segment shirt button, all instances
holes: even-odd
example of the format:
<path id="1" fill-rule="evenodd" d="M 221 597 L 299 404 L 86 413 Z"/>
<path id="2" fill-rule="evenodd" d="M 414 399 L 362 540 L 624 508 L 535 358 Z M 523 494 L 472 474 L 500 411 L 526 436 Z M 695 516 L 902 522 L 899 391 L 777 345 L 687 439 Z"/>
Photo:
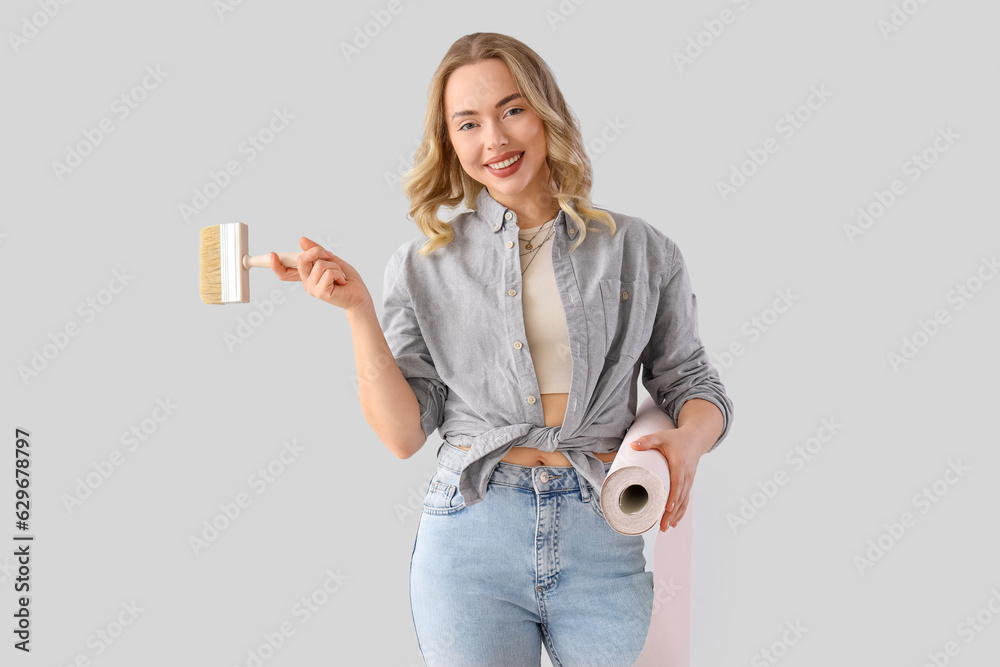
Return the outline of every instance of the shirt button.
<path id="1" fill-rule="evenodd" d="M 539 480 L 543 483 L 545 483 L 549 481 L 549 476 L 547 472 L 543 471 L 544 472 L 541 472 L 539 476 Z"/>
<path id="2" fill-rule="evenodd" d="M 505 213 L 504 218 L 509 221 L 510 220 L 511 220 L 513 216 L 512 213 L 508 211 L 508 212 Z"/>
<path id="3" fill-rule="evenodd" d="M 517 294 L 516 290 L 512 289 L 510 289 L 509 288 L 508 293 L 510 296 L 514 296 Z"/>
<path id="4" fill-rule="evenodd" d="M 536 400 L 534 396 L 528 396 L 526 400 L 527 400 L 528 403 L 533 404 L 534 404 Z"/>
<path id="5" fill-rule="evenodd" d="M 571 227 L 569 230 L 569 233 L 571 236 L 575 235 L 576 231 L 575 228 Z"/>
<path id="6" fill-rule="evenodd" d="M 513 243 L 512 241 L 508 241 L 506 244 L 507 249 L 508 248 L 512 248 L 513 247 Z"/>
<path id="7" fill-rule="evenodd" d="M 522 347 L 522 343 L 519 341 L 515 341 L 513 345 L 515 348 L 516 349 L 521 349 Z"/>
<path id="8" fill-rule="evenodd" d="M 495 224 L 493 228 L 494 231 L 498 230 L 500 227 L 500 225 L 499 224 Z"/>
<path id="9" fill-rule="evenodd" d="M 627 300 L 628 298 L 628 293 L 627 291 L 623 291 L 622 294 L 622 298 L 623 300 Z"/>

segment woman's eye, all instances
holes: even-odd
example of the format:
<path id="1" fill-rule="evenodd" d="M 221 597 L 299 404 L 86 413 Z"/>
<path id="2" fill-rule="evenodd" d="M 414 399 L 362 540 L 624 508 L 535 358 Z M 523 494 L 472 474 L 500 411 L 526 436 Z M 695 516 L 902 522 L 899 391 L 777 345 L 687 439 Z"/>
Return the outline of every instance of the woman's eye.
<path id="1" fill-rule="evenodd" d="M 468 131 L 464 128 L 469 125 L 475 125 L 471 122 L 468 122 L 458 127 L 458 131 Z M 522 108 L 512 108 L 508 110 L 507 114 L 510 114 L 515 111 L 522 112 L 525 110 Z M 513 114 L 516 115 L 521 115 L 519 114 Z"/>

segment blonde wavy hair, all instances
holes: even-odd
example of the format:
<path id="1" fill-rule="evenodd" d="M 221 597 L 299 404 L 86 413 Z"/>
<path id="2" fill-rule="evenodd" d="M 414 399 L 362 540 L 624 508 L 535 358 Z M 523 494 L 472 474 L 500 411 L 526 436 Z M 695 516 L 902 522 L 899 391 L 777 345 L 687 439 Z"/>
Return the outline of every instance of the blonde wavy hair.
<path id="1" fill-rule="evenodd" d="M 429 87 L 423 137 L 415 154 L 414 167 L 403 174 L 403 192 L 410 201 L 409 216 L 430 240 L 418 252 L 423 256 L 449 244 L 454 237 L 452 226 L 438 218 L 440 206 L 454 208 L 461 203 L 471 210 L 476 210 L 477 197 L 484 186 L 470 177 L 463 169 L 449 139 L 444 113 L 444 92 L 449 76 L 460 67 L 496 57 L 506 64 L 520 93 L 542 122 L 548 149 L 546 161 L 551 175 L 552 193 L 561 209 L 576 222 L 581 232 L 570 252 L 583 243 L 588 229 L 583 218 L 604 223 L 614 236 L 616 224 L 608 212 L 593 208 L 589 196 L 592 184 L 592 166 L 586 153 L 577 120 L 568 106 L 548 66 L 540 56 L 519 40 L 499 33 L 478 32 L 463 36 L 452 44 L 434 74 Z"/>

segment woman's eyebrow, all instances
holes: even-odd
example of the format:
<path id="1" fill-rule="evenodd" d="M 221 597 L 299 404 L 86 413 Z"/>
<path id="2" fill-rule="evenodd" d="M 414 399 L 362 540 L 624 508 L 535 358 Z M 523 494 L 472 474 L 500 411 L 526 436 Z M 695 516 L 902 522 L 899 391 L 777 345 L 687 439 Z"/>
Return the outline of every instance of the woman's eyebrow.
<path id="1" fill-rule="evenodd" d="M 523 98 L 520 93 L 513 93 L 498 101 L 494 108 L 498 109 L 515 99 Z M 459 111 L 454 114 L 451 119 L 454 120 L 459 117 L 464 116 L 475 115 L 478 111 L 468 110 Z"/>

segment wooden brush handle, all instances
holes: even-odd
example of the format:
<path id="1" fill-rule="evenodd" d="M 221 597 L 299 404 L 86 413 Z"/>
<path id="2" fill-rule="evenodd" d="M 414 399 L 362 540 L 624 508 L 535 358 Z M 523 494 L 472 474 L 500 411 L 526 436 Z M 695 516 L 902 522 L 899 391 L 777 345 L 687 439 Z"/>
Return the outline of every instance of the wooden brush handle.
<path id="1" fill-rule="evenodd" d="M 244 255 L 243 260 L 243 265 L 245 269 L 256 268 L 270 268 L 270 254 L 264 254 L 262 255 Z M 301 252 L 278 252 L 277 256 L 282 265 L 293 268 L 297 267 L 297 259 Z"/>

